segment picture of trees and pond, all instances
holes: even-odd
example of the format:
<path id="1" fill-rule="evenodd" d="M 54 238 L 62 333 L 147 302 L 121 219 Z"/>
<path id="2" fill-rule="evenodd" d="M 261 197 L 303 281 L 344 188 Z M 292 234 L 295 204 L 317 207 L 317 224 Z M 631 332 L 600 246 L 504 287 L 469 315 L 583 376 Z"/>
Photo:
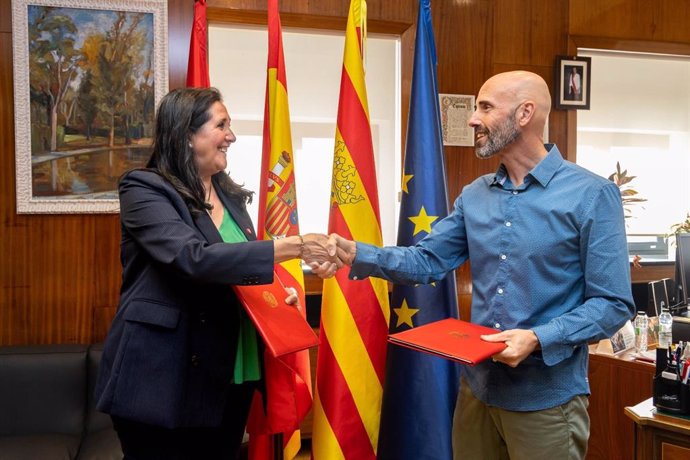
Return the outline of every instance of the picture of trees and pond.
<path id="1" fill-rule="evenodd" d="M 154 58 L 153 42 L 154 34 L 153 14 L 149 13 L 28 5 L 31 162 L 32 194 L 36 198 L 77 199 L 116 199 L 118 177 L 126 170 L 144 165 L 149 156 L 154 124 L 155 101 Z"/>

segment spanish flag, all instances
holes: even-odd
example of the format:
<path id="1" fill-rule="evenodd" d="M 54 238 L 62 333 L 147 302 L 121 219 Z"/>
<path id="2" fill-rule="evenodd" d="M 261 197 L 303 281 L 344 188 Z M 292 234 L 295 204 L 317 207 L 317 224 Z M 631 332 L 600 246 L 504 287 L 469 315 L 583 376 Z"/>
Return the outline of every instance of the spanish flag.
<path id="1" fill-rule="evenodd" d="M 286 76 L 282 42 L 282 34 L 277 0 L 268 0 L 268 57 L 263 139 L 262 170 L 258 224 L 263 239 L 270 239 L 299 234 L 294 168 L 294 159 L 291 135 Z M 292 460 L 301 447 L 299 424 L 311 408 L 312 392 L 308 350 L 274 359 L 268 352 L 264 353 L 264 367 L 266 387 L 265 398 L 257 393 L 254 398 L 248 424 L 250 439 L 250 459 L 261 459 L 272 458 L 276 450 L 283 452 L 283 458 Z M 305 307 L 304 279 L 300 260 L 292 260 L 276 265 L 275 272 L 285 286 L 294 287 L 298 292 L 301 304 Z M 282 432 L 282 445 L 274 446 L 275 438 L 270 435 Z M 301 314 L 306 315 L 304 307 Z"/>
<path id="2" fill-rule="evenodd" d="M 385 364 L 386 342 L 390 312 L 386 280 L 371 278 L 361 281 L 349 281 L 349 268 L 339 270 L 334 278 L 324 281 L 320 333 L 321 342 L 318 355 L 312 441 L 313 458 L 317 460 L 334 459 L 366 460 L 376 458 Z M 348 16 L 335 141 L 329 224 L 329 232 L 335 232 L 347 238 L 378 245 L 382 244 L 377 187 L 365 81 L 364 56 L 366 37 L 366 4 L 364 0 L 352 0 Z"/>

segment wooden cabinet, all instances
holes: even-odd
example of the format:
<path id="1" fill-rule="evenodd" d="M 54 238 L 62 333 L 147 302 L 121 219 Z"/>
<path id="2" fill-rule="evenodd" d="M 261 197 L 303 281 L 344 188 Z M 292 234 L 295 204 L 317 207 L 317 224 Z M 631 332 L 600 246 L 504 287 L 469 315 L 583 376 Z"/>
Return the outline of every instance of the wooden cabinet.
<path id="1" fill-rule="evenodd" d="M 635 432 L 634 425 L 624 414 L 624 409 L 652 396 L 652 381 L 655 369 L 653 364 L 635 361 L 628 351 L 619 356 L 599 355 L 590 352 L 589 377 L 591 392 L 589 410 L 591 425 L 587 456 L 587 460 L 630 460 L 633 456 Z"/>
<path id="2" fill-rule="evenodd" d="M 670 416 L 655 412 L 651 397 L 634 406 L 625 408 L 625 415 L 634 421 L 635 442 L 634 447 L 634 460 L 685 460 L 690 459 L 690 419 Z"/>

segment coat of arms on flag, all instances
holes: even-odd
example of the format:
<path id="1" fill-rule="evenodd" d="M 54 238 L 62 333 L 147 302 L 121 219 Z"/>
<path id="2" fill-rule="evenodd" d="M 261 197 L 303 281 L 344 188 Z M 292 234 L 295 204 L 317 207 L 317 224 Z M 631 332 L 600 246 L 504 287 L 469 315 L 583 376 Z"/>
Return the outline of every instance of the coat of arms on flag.
<path id="1" fill-rule="evenodd" d="M 296 191 L 294 177 L 292 173 L 288 178 L 286 182 L 282 184 L 278 192 L 270 201 L 267 207 L 265 228 L 271 237 L 291 235 L 297 233 L 292 231 L 298 223 L 298 217 L 296 203 Z"/>

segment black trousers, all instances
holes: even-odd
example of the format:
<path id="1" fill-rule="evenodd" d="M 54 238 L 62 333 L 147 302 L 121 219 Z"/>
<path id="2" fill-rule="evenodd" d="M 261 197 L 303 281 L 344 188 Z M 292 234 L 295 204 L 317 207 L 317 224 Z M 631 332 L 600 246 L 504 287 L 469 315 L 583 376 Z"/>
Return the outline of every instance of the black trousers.
<path id="1" fill-rule="evenodd" d="M 234 385 L 229 396 L 221 425 L 217 427 L 190 427 L 169 429 L 112 416 L 114 427 L 120 440 L 125 460 L 235 460 L 240 449 L 253 393 L 256 383 L 247 383 L 240 385 Z"/>

